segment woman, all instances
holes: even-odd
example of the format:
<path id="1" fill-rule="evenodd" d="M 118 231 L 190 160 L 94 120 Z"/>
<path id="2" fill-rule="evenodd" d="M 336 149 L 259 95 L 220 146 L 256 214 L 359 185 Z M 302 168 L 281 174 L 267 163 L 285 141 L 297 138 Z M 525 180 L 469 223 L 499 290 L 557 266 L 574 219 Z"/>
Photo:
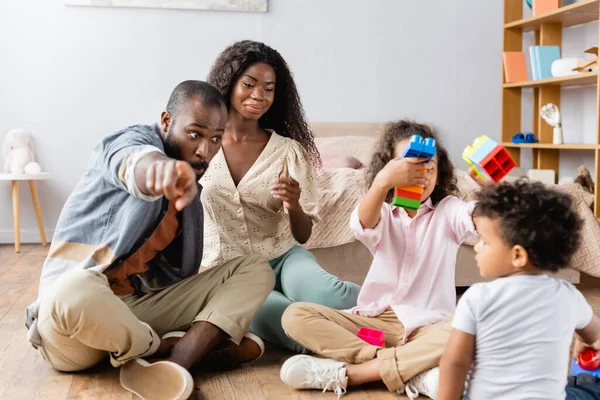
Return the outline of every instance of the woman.
<path id="1" fill-rule="evenodd" d="M 320 157 L 311 131 L 308 127 L 292 75 L 285 61 L 277 51 L 262 43 L 251 41 L 240 41 L 225 49 L 217 59 L 209 74 L 208 81 L 222 92 L 228 103 L 228 122 L 222 140 L 222 149 L 214 158 L 201 181 L 203 187 L 202 198 L 205 210 L 205 245 L 203 266 L 212 267 L 232 258 L 251 253 L 259 253 L 269 260 L 276 276 L 275 288 L 252 321 L 250 331 L 270 342 L 297 352 L 303 352 L 304 348 L 286 336 L 281 326 L 281 317 L 288 306 L 297 301 L 311 302 L 339 309 L 355 307 L 360 286 L 342 281 L 322 269 L 312 254 L 294 243 L 306 243 L 311 235 L 313 223 L 318 222 L 318 198 L 314 168 L 320 164 Z"/>

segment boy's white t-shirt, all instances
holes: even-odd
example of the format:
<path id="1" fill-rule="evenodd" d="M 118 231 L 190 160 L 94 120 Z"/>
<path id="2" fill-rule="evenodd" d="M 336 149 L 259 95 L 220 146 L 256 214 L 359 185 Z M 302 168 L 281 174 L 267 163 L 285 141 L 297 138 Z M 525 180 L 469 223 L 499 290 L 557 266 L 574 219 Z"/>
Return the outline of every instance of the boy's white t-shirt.
<path id="1" fill-rule="evenodd" d="M 452 326 L 458 330 L 477 336 L 474 359 L 467 384 L 466 395 L 469 400 L 508 399 L 512 400 L 525 399 L 564 400 L 568 371 L 570 347 L 575 329 L 582 329 L 590 323 L 594 312 L 581 293 L 569 282 L 552 278 L 546 275 L 521 275 L 502 278 L 489 282 L 475 284 L 466 291 L 458 303 Z"/>

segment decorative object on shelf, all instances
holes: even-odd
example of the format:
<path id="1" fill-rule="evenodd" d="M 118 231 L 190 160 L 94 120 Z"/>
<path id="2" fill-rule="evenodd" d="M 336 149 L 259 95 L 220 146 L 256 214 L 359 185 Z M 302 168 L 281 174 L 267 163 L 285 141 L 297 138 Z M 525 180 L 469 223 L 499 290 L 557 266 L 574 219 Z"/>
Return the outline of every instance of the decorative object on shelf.
<path id="1" fill-rule="evenodd" d="M 560 46 L 529 46 L 532 75 L 534 80 L 552 78 L 552 63 L 560 59 Z"/>
<path id="2" fill-rule="evenodd" d="M 563 177 L 559 179 L 558 184 L 561 185 L 565 185 L 572 184 L 575 182 L 573 177 Z"/>
<path id="3" fill-rule="evenodd" d="M 549 125 L 553 127 L 553 144 L 563 144 L 563 135 L 562 130 L 561 117 L 560 112 L 557 106 L 552 103 L 548 103 L 542 107 L 540 111 L 540 115 L 545 121 Z"/>
<path id="4" fill-rule="evenodd" d="M 559 8 L 559 0 L 534 0 L 532 6 L 532 11 L 534 16 L 544 14 L 555 10 Z"/>
<path id="5" fill-rule="evenodd" d="M 514 52 L 503 52 L 503 59 L 505 78 L 505 83 L 520 82 L 527 81 L 528 79 L 526 67 L 525 52 Z"/>
<path id="6" fill-rule="evenodd" d="M 526 0 L 526 3 L 530 10 L 531 8 L 532 10 L 532 0 Z"/>
<path id="7" fill-rule="evenodd" d="M 520 132 L 516 134 L 515 134 L 512 139 L 511 141 L 518 144 L 523 143 L 537 143 L 538 141 L 534 134 L 530 132 Z"/>
<path id="8" fill-rule="evenodd" d="M 551 73 L 553 77 L 563 77 L 567 76 L 576 75 L 580 72 L 576 70 L 580 66 L 584 64 L 584 60 L 577 58 L 561 58 L 553 62 L 551 66 Z"/>
<path id="9" fill-rule="evenodd" d="M 267 12 L 267 0 L 180 0 L 176 1 L 170 0 L 64 0 L 64 4 L 68 5 L 104 7 L 125 7 L 148 8 L 179 9 L 187 9 L 221 11 L 256 12 Z"/>
<path id="10" fill-rule="evenodd" d="M 527 172 L 527 177 L 531 180 L 538 181 L 547 184 L 555 184 L 555 171 L 550 169 L 532 169 Z"/>
<path id="11" fill-rule="evenodd" d="M 582 188 L 590 193 L 594 194 L 594 182 L 588 169 L 584 165 L 580 165 L 577 170 L 578 175 L 575 179 L 574 183 L 579 183 L 582 187 Z"/>
<path id="12" fill-rule="evenodd" d="M 22 129 L 13 129 L 7 133 L 3 146 L 4 171 L 8 173 L 19 174 L 36 174 L 41 172 L 41 167 L 35 161 L 33 138 L 31 133 Z"/>
<path id="13" fill-rule="evenodd" d="M 581 60 L 581 61 L 572 71 L 579 72 L 591 72 L 598 69 L 598 47 L 593 47 L 585 50 L 585 53 L 592 54 L 595 56 L 593 59 L 586 61 Z"/>

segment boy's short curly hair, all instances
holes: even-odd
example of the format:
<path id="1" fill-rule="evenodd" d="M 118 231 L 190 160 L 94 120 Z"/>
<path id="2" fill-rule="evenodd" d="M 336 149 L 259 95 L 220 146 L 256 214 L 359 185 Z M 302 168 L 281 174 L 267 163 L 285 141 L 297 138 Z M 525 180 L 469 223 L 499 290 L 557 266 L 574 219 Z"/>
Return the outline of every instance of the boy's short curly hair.
<path id="1" fill-rule="evenodd" d="M 454 175 L 454 168 L 447 151 L 431 127 L 408 120 L 398 120 L 387 124 L 382 134 L 375 145 L 374 153 L 371 160 L 369 167 L 366 172 L 366 178 L 368 186 L 371 186 L 376 176 L 391 160 L 395 158 L 395 149 L 398 142 L 405 139 L 410 139 L 412 135 L 418 134 L 423 138 L 433 138 L 436 142 L 436 152 L 438 160 L 438 172 L 437 183 L 430 197 L 434 205 L 447 196 L 452 195 L 456 195 L 458 191 L 456 184 L 457 181 Z M 386 202 L 391 203 L 394 196 L 394 190 L 391 188 L 386 197 Z"/>
<path id="2" fill-rule="evenodd" d="M 499 221 L 502 236 L 509 246 L 521 245 L 527 252 L 531 264 L 542 270 L 555 272 L 562 268 L 568 267 L 574 254 L 581 242 L 581 227 L 583 222 L 574 209 L 572 199 L 569 195 L 546 187 L 541 183 L 537 182 L 533 183 L 525 179 L 520 179 L 513 182 L 504 182 L 484 188 L 478 194 L 478 201 L 473 212 L 473 217 L 485 217 Z"/>

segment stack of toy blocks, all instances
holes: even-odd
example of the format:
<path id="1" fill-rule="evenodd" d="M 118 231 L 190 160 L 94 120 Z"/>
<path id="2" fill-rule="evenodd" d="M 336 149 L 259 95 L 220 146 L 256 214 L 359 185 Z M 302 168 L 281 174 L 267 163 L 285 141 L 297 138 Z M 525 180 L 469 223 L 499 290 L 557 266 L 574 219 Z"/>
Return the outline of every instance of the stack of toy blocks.
<path id="1" fill-rule="evenodd" d="M 423 191 L 423 187 L 418 185 L 411 185 L 398 188 L 395 189 L 395 195 L 392 202 L 394 206 L 402 207 L 406 209 L 418 210 L 421 204 L 421 200 Z M 405 149 L 402 157 L 425 157 L 429 160 L 435 155 L 436 149 L 435 140 L 431 138 L 424 139 L 419 135 L 413 135 L 410 140 Z"/>
<path id="2" fill-rule="evenodd" d="M 490 179 L 495 182 L 500 181 L 510 170 L 514 168 L 516 164 L 504 147 L 488 137 L 484 135 L 476 138 L 472 145 L 467 146 L 462 155 L 463 159 L 470 165 L 481 178 L 485 180 Z"/>

